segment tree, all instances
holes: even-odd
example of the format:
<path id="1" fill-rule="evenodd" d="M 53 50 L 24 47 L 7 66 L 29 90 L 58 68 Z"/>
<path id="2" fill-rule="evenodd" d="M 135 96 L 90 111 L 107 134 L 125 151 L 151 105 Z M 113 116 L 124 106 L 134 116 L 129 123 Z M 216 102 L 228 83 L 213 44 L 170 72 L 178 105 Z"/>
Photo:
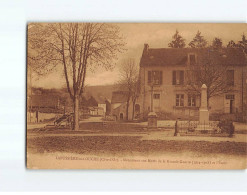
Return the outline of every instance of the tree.
<path id="1" fill-rule="evenodd" d="M 189 44 L 190 47 L 195 48 L 204 48 L 208 45 L 207 44 L 206 38 L 205 40 L 203 36 L 202 36 L 200 31 L 198 31 L 196 35 L 193 39 Z"/>
<path id="2" fill-rule="evenodd" d="M 222 65 L 225 64 L 225 58 L 226 56 L 221 52 L 223 51 L 213 50 L 208 50 L 208 54 L 205 54 L 200 64 L 192 65 L 191 66 L 189 71 L 188 69 L 186 76 L 187 84 L 187 88 L 188 92 L 191 92 L 198 95 L 201 93 L 201 86 L 206 83 L 207 89 L 207 98 L 208 104 L 211 97 L 223 94 L 227 92 L 231 89 L 231 87 L 228 82 L 226 77 L 227 65 Z"/>
<path id="3" fill-rule="evenodd" d="M 232 40 L 228 42 L 227 48 L 237 48 L 238 46 L 238 44 L 237 44 Z"/>
<path id="4" fill-rule="evenodd" d="M 93 70 L 98 66 L 101 66 L 108 69 L 113 67 L 112 60 L 117 58 L 117 53 L 122 51 L 124 44 L 118 26 L 104 23 L 50 23 L 48 24 L 36 24 L 28 31 L 28 57 L 35 61 L 35 66 L 41 74 L 42 74 L 58 66 L 63 68 L 67 89 L 70 97 L 73 101 L 74 109 L 74 130 L 79 130 L 79 98 L 84 90 L 86 75 L 89 68 Z"/>
<path id="5" fill-rule="evenodd" d="M 186 44 L 185 43 L 185 39 L 183 39 L 181 35 L 180 36 L 178 30 L 176 30 L 176 32 L 173 36 L 172 38 L 174 39 L 168 44 L 168 47 L 175 48 L 184 48 Z"/>
<path id="6" fill-rule="evenodd" d="M 242 35 L 242 40 L 238 42 L 239 49 L 240 47 L 244 53 L 247 54 L 247 40 L 245 34 Z"/>
<path id="7" fill-rule="evenodd" d="M 135 109 L 135 105 L 136 101 L 139 96 L 140 92 L 140 79 L 139 75 L 136 74 L 135 78 L 134 76 L 132 91 L 131 95 L 132 99 L 132 107 L 133 105 L 132 110 L 132 120 L 134 120 Z"/>
<path id="8" fill-rule="evenodd" d="M 130 119 L 129 118 L 129 110 L 130 100 L 132 100 L 133 106 L 133 114 L 134 112 L 134 105 L 136 100 L 138 96 L 139 80 L 139 73 L 138 68 L 136 64 L 134 59 L 130 58 L 123 60 L 123 61 L 120 68 L 120 78 L 118 82 L 118 86 L 122 89 L 120 90 L 126 91 L 126 97 L 127 101 L 126 110 L 126 120 Z M 132 118 L 133 120 L 133 116 L 132 114 Z"/>
<path id="9" fill-rule="evenodd" d="M 213 39 L 212 46 L 214 49 L 219 49 L 223 47 L 223 44 L 221 39 L 216 37 Z"/>

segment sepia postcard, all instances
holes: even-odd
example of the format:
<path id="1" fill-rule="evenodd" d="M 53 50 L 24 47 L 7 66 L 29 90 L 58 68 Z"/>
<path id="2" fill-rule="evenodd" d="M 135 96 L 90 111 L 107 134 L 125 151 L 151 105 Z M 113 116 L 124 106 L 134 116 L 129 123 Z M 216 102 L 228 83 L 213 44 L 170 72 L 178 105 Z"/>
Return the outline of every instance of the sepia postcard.
<path id="1" fill-rule="evenodd" d="M 27 89 L 26 120 L 27 124 L 26 137 L 26 165 L 28 169 L 246 169 L 247 147 L 247 25 L 239 23 L 231 24 L 205 23 L 201 24 L 185 23 L 29 23 L 27 27 Z"/>

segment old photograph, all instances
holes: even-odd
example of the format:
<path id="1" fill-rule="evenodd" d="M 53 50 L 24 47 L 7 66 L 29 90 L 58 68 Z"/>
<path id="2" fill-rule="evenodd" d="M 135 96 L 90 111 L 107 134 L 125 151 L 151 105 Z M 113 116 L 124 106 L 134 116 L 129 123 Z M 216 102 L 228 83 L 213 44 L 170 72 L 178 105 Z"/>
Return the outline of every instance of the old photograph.
<path id="1" fill-rule="evenodd" d="M 232 24 L 228 23 L 128 23 L 28 23 L 27 28 L 27 34 L 26 113 L 26 166 L 30 169 L 246 169 L 247 147 L 247 25 L 239 23 Z"/>

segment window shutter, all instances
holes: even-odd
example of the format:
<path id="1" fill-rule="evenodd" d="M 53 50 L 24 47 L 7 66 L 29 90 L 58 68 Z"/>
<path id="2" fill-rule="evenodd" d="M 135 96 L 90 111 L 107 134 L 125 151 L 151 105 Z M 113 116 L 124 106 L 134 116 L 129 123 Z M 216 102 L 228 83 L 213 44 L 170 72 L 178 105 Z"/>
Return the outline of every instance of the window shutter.
<path id="1" fill-rule="evenodd" d="M 234 86 L 234 70 L 227 70 L 227 81 L 228 85 L 232 86 L 233 84 Z"/>
<path id="2" fill-rule="evenodd" d="M 148 83 L 151 83 L 151 71 L 148 71 Z"/>
<path id="3" fill-rule="evenodd" d="M 184 84 L 184 71 L 180 71 L 180 84 Z"/>
<path id="4" fill-rule="evenodd" d="M 175 85 L 176 85 L 176 71 L 173 71 L 172 80 L 172 84 Z"/>
<path id="5" fill-rule="evenodd" d="M 163 78 L 163 71 L 160 71 L 160 83 L 162 86 Z"/>

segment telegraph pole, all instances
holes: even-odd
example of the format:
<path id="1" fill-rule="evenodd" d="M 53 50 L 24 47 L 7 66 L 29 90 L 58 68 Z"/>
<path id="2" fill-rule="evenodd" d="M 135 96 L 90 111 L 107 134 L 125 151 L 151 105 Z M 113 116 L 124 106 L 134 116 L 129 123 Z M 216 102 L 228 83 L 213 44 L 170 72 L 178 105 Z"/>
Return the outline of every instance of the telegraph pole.
<path id="1" fill-rule="evenodd" d="M 31 119 L 32 107 L 32 70 L 31 66 L 28 67 L 30 71 L 29 73 L 30 75 L 29 80 L 30 78 L 30 111 L 29 109 L 30 113 L 30 121 L 31 123 Z"/>
<path id="2" fill-rule="evenodd" d="M 153 112 L 153 84 L 151 84 L 151 112 Z"/>

